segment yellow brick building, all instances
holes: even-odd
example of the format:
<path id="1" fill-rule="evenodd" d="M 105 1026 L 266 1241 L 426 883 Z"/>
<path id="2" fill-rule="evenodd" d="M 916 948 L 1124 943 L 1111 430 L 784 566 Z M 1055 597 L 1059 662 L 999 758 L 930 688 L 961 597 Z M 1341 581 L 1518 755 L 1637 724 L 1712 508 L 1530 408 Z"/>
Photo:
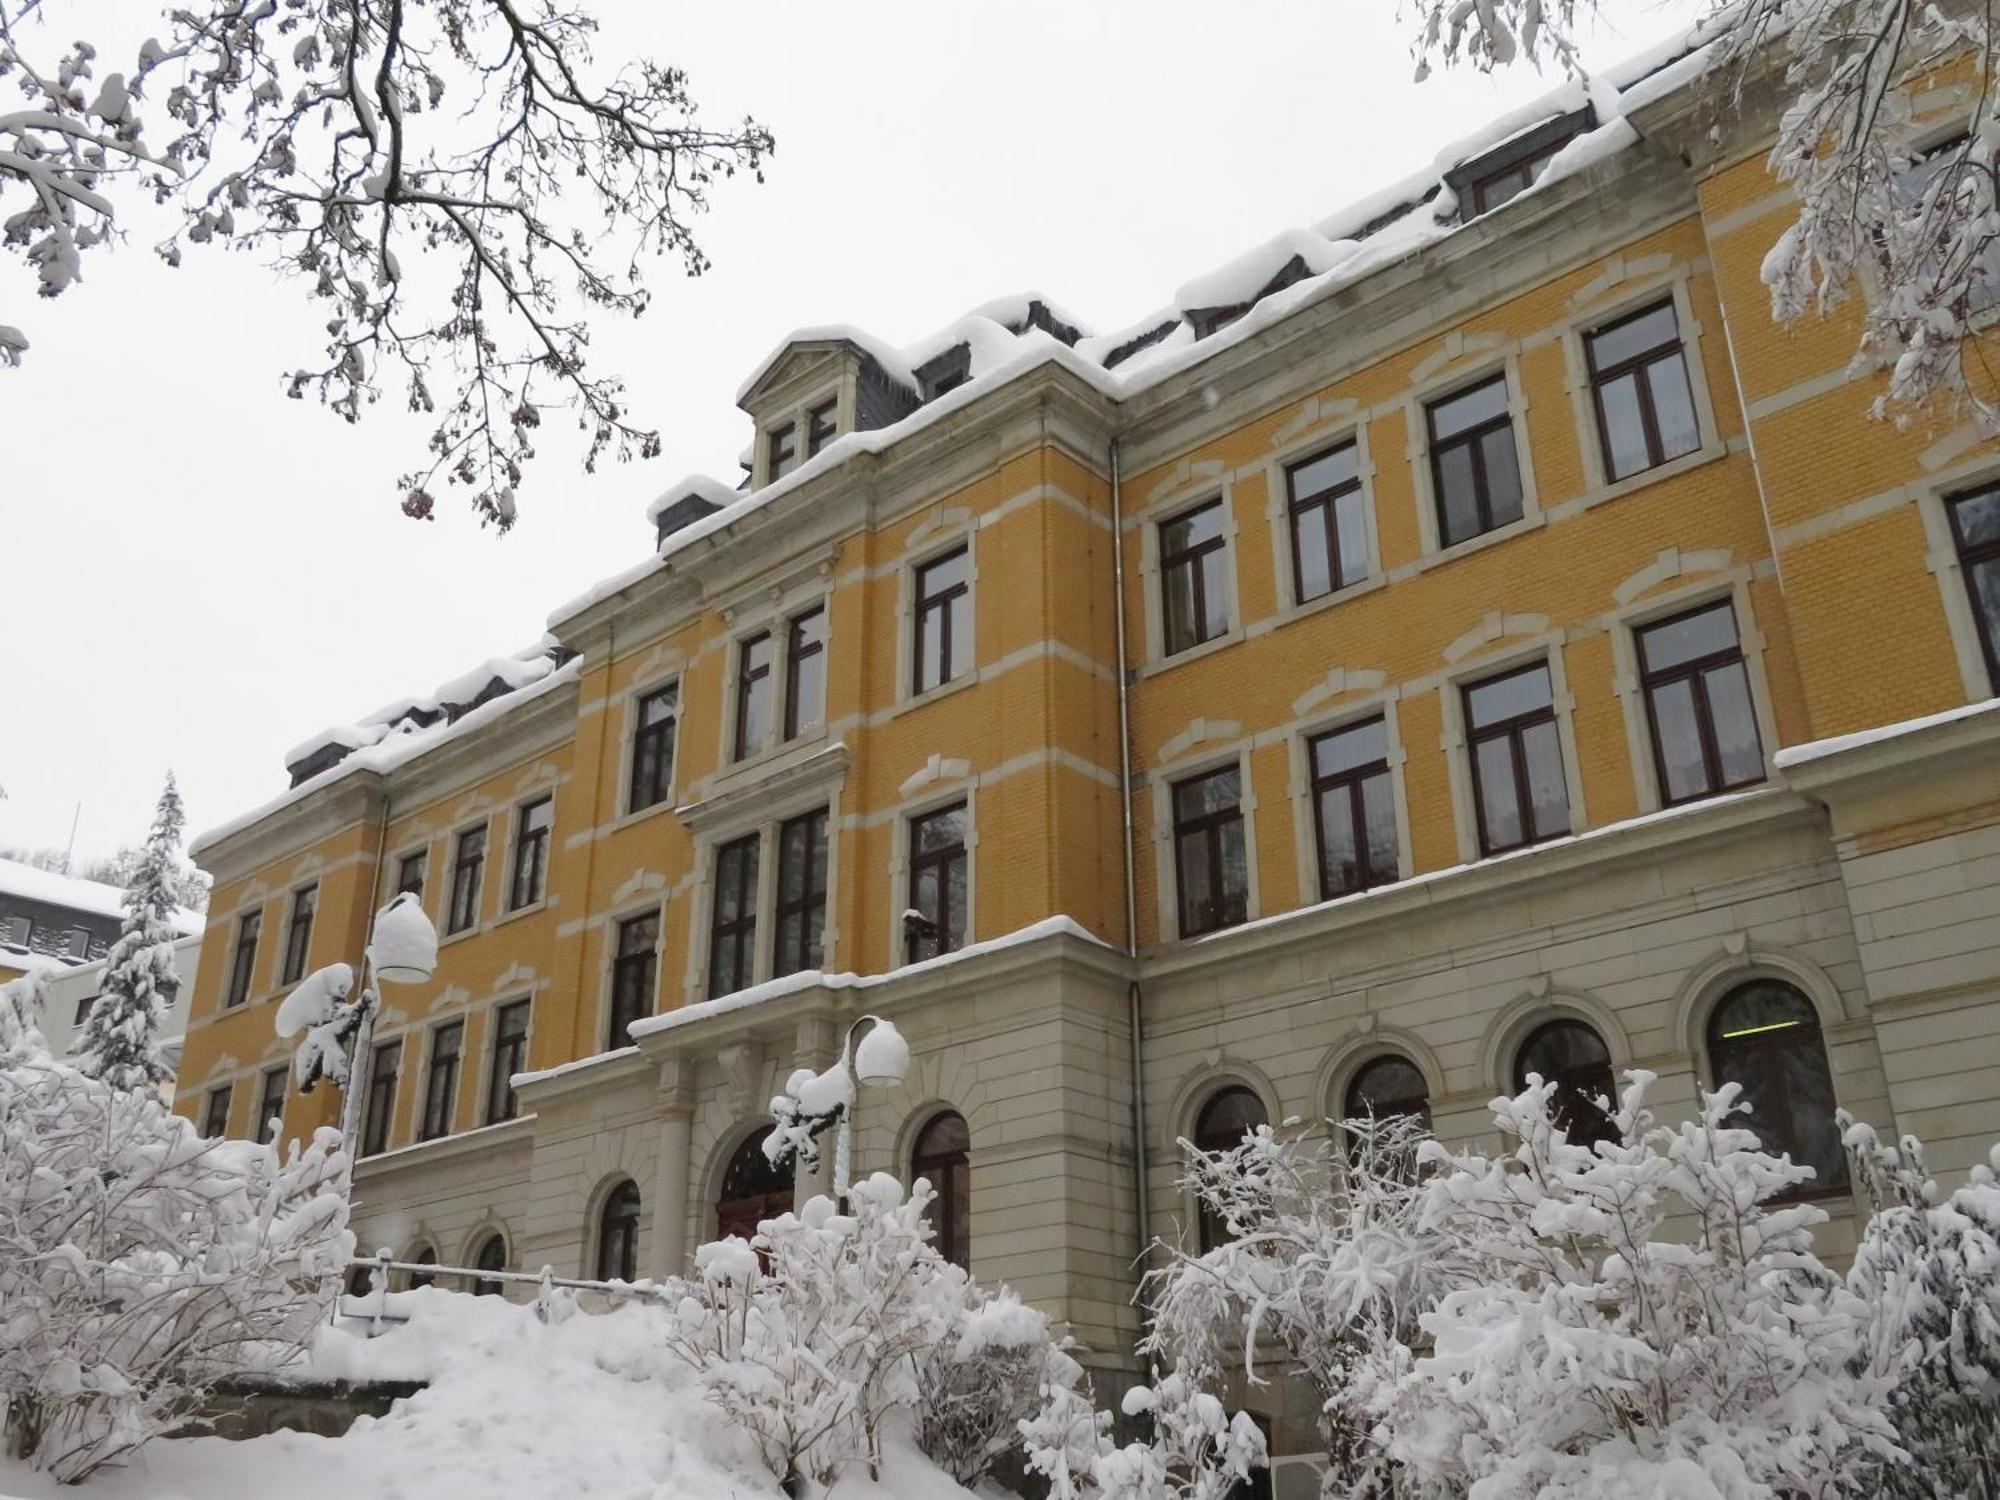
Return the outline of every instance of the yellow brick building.
<path id="1" fill-rule="evenodd" d="M 863 1011 L 894 1017 L 916 1050 L 909 1081 L 860 1101 L 856 1166 L 933 1177 L 947 1249 L 1064 1318 L 1108 1377 L 1128 1367 L 1136 1255 L 1150 1239 L 1202 1232 L 1176 1181 L 1176 1140 L 1361 1107 L 1424 1108 L 1446 1140 L 1481 1135 L 1487 1101 L 1531 1067 L 1572 1080 L 1577 1128 L 1613 1069 L 1648 1067 L 1670 1112 L 1719 1078 L 1745 1080 L 1773 1143 L 1821 1165 L 1832 1251 L 1851 1241 L 1853 1209 L 1829 1135 L 1832 1105 L 1925 1137 L 1941 1170 L 1961 1171 L 2000 1133 L 2000 718 L 1992 703 L 2000 589 L 1979 537 L 2000 535 L 2000 451 L 1968 429 L 1871 421 L 1876 382 L 1848 375 L 1854 324 L 1773 325 L 1758 267 L 1791 206 L 1766 173 L 1757 121 L 1717 140 L 1694 84 L 1633 69 L 1617 105 L 1558 96 L 1452 167 L 1248 253 L 1133 330 L 1094 336 L 1039 296 L 994 303 L 909 350 L 839 327 L 789 338 L 738 393 L 757 435 L 741 489 L 696 478 L 654 504 L 655 551 L 550 618 L 546 641 L 295 750 L 291 792 L 199 842 L 215 885 L 178 1106 L 214 1129 L 246 1134 L 277 1109 L 288 1132 L 335 1118 L 335 1091 L 285 1100 L 272 1002 L 319 965 L 358 961 L 371 912 L 415 888 L 444 937 L 433 982 L 388 992 L 371 1064 L 356 1211 L 361 1238 L 404 1255 L 608 1275 L 677 1271 L 692 1245 L 823 1186 L 759 1167 L 768 1102 L 795 1066 L 825 1067 Z M 1311 1447 L 1311 1420 L 1254 1391 L 1289 1456 Z"/>

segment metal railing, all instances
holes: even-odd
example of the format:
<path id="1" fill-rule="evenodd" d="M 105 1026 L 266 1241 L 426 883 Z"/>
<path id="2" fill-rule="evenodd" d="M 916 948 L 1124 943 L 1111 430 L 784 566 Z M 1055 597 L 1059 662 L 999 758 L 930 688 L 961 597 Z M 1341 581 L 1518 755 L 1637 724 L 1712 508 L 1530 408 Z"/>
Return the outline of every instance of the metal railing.
<path id="1" fill-rule="evenodd" d="M 337 1320 L 342 1314 L 342 1302 L 373 1302 L 372 1311 L 346 1313 L 350 1317 L 369 1321 L 369 1338 L 377 1337 L 386 1326 L 409 1321 L 387 1310 L 391 1272 L 401 1271 L 430 1281 L 446 1275 L 499 1284 L 534 1285 L 537 1289 L 536 1310 L 546 1322 L 556 1289 L 597 1292 L 616 1299 L 667 1300 L 667 1290 L 651 1282 L 632 1283 L 557 1276 L 548 1265 L 535 1273 L 443 1265 L 435 1262 L 410 1262 L 395 1260 L 385 1248 L 373 1256 L 355 1256 L 348 1261 L 344 1276 L 362 1268 L 373 1273 L 373 1285 L 367 1293 L 354 1294 L 344 1288 L 334 1299 L 332 1317 Z"/>

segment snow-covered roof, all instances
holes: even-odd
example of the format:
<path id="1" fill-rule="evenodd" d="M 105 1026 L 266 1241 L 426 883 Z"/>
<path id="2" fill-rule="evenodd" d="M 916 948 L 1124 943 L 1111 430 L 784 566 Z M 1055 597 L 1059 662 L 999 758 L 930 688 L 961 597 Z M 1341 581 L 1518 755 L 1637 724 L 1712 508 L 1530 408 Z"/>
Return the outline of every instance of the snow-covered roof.
<path id="1" fill-rule="evenodd" d="M 122 920 L 125 891 L 120 887 L 75 877 L 12 860 L 0 859 L 0 895 L 51 905 L 89 915 Z M 172 921 L 185 934 L 200 934 L 206 921 L 201 913 L 186 909 L 177 909 Z"/>
<path id="2" fill-rule="evenodd" d="M 1363 196 L 1312 225 L 1289 228 L 1181 285 L 1169 303 L 1124 328 L 1101 333 L 1035 291 L 997 299 L 915 342 L 900 347 L 852 324 L 821 324 L 797 329 L 778 342 L 738 388 L 741 403 L 794 348 L 813 343 L 850 344 L 919 399 L 914 411 L 884 426 L 845 434 L 789 474 L 750 494 L 701 474 L 682 480 L 647 512 L 650 521 L 672 500 L 696 493 L 721 508 L 659 538 L 657 552 L 562 605 L 548 617 L 552 628 L 651 574 L 678 552 L 731 525 L 856 454 L 879 452 L 983 394 L 1046 363 L 1062 365 L 1114 400 L 1125 399 L 1243 341 L 1285 316 L 1456 233 L 1469 221 L 1448 181 L 1542 125 L 1576 115 L 1586 127 L 1558 151 L 1522 198 L 1591 167 L 1638 141 L 1626 114 L 1679 88 L 1698 74 L 1717 28 L 1707 21 L 1593 78 L 1572 80 L 1446 148 L 1422 171 Z M 970 360 L 964 384 L 926 400 L 917 371 L 962 344 Z"/>

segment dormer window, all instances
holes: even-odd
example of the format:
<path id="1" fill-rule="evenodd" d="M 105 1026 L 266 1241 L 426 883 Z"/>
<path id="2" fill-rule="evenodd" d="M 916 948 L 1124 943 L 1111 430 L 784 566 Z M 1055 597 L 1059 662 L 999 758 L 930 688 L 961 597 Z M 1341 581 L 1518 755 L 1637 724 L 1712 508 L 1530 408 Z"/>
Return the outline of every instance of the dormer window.
<path id="1" fill-rule="evenodd" d="M 1447 183 L 1459 196 L 1462 217 L 1475 217 L 1495 210 L 1537 182 L 1545 173 L 1552 159 L 1577 136 L 1595 127 L 1596 120 L 1590 106 L 1548 120 L 1447 173 Z"/>
<path id="2" fill-rule="evenodd" d="M 968 344 L 962 342 L 950 346 L 914 370 L 923 402 L 929 402 L 966 383 L 970 375 L 970 350 Z"/>
<path id="3" fill-rule="evenodd" d="M 837 435 L 837 403 L 835 399 L 829 399 L 812 409 L 807 413 L 806 456 L 809 460 L 822 451 Z"/>
<path id="4" fill-rule="evenodd" d="M 798 454 L 795 423 L 787 422 L 769 431 L 767 438 L 767 482 L 774 482 L 798 466 Z"/>

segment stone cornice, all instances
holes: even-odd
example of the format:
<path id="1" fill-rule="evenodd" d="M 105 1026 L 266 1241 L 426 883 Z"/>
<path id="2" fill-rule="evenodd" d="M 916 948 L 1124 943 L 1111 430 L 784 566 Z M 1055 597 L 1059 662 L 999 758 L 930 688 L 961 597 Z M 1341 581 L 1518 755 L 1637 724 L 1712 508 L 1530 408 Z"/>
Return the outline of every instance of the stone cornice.
<path id="1" fill-rule="evenodd" d="M 1858 737 L 1853 743 L 1786 764 L 1782 772 L 1788 785 L 1821 801 L 1834 801 L 1845 795 L 1882 790 L 1968 770 L 1992 776 L 2000 789 L 2000 705 L 1973 705 L 1966 711 Z"/>
<path id="2" fill-rule="evenodd" d="M 534 1113 L 526 1113 L 504 1122 L 413 1144 L 356 1160 L 353 1173 L 356 1185 L 364 1185 L 372 1179 L 474 1157 L 516 1150 L 526 1153 L 534 1142 Z"/>

